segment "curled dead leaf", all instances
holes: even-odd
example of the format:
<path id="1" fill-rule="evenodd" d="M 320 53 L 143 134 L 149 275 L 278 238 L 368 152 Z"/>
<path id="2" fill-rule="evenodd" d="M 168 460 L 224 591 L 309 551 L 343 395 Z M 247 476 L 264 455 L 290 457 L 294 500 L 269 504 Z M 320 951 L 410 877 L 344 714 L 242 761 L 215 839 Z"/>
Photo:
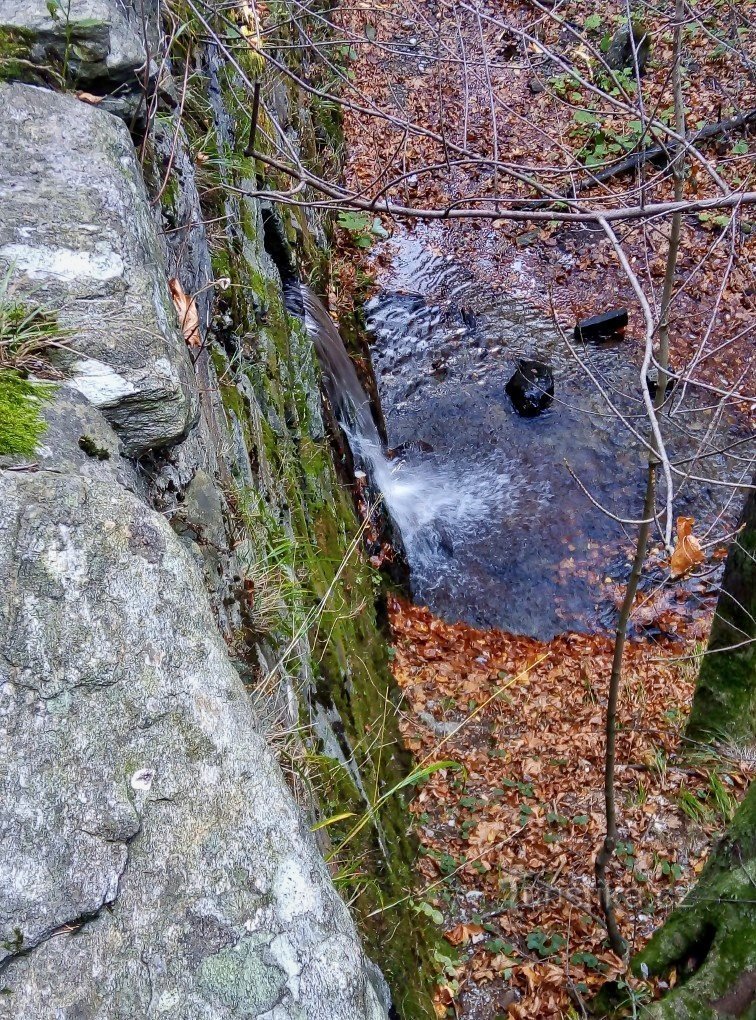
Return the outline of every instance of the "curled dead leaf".
<path id="1" fill-rule="evenodd" d="M 694 519 L 690 517 L 677 517 L 677 534 L 675 546 L 670 561 L 670 569 L 673 577 L 679 577 L 695 566 L 703 562 L 705 557 L 698 540 L 692 533 Z"/>
<path id="2" fill-rule="evenodd" d="M 171 278 L 168 282 L 170 291 L 178 316 L 179 323 L 185 340 L 188 346 L 196 348 L 201 347 L 201 341 L 198 315 L 195 301 L 191 296 L 186 294 L 177 278 Z"/>
<path id="3" fill-rule="evenodd" d="M 104 97 L 93 94 L 84 91 L 80 91 L 75 93 L 77 99 L 91 105 L 98 105 L 102 102 Z"/>
<path id="4" fill-rule="evenodd" d="M 454 994 L 451 988 L 447 985 L 440 985 L 436 990 L 433 999 L 434 1010 L 438 1018 L 447 1016 L 447 1008 L 453 1004 L 454 1000 Z"/>

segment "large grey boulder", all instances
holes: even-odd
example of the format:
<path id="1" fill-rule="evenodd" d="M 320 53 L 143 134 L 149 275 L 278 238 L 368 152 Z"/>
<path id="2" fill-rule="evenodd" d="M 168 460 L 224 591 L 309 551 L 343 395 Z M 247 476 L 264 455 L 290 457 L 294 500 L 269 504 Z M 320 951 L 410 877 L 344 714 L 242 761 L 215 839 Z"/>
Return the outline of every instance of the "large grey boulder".
<path id="1" fill-rule="evenodd" d="M 126 126 L 116 118 L 71 97 L 17 83 L 0 87 L 0 272 L 10 267 L 14 292 L 57 312 L 59 324 L 70 331 L 63 360 L 72 385 L 103 412 L 120 437 L 126 453 L 134 457 L 184 437 L 197 415 L 194 374 L 167 287 L 166 275 L 135 151 Z"/>
<path id="2" fill-rule="evenodd" d="M 258 733 L 249 700 L 216 629 L 197 568 L 162 517 L 112 481 L 44 472 L 0 472 L 0 581 L 4 594 L 0 611 L 0 927 L 0 1017 L 17 1020 L 124 1020 L 159 1017 L 181 1020 L 379 1020 L 386 1015 L 345 905 L 341 902 L 269 750 Z"/>
<path id="3" fill-rule="evenodd" d="M 15 59 L 11 69 L 21 80 L 64 83 L 70 88 L 95 94 L 106 109 L 128 119 L 146 111 L 143 92 L 155 69 L 148 59 L 140 22 L 119 0 L 0 0 L 0 32 L 12 41 L 12 54 Z"/>

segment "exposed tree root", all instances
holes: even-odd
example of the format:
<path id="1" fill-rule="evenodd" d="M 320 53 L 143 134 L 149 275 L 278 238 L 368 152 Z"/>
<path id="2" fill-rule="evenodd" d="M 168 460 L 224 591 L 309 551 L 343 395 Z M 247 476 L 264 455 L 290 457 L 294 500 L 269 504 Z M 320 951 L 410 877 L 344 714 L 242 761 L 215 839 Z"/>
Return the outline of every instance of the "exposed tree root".
<path id="1" fill-rule="evenodd" d="M 727 832 L 707 863 L 696 886 L 633 962 L 633 972 L 640 976 L 659 977 L 669 980 L 673 975 L 676 983 L 663 999 L 647 1011 L 649 1017 L 679 1020 L 683 1018 L 756 1017 L 756 785 L 752 785 Z"/>

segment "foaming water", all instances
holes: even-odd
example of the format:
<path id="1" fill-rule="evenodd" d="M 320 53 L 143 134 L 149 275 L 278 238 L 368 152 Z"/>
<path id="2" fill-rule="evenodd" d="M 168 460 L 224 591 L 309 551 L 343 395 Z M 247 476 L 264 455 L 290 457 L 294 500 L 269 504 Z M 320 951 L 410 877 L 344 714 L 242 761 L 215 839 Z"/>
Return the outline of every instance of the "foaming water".
<path id="1" fill-rule="evenodd" d="M 370 410 L 370 403 L 335 325 L 319 299 L 303 284 L 302 293 L 306 326 L 315 346 L 322 367 L 326 391 L 357 463 L 365 470 L 374 488 L 380 491 L 386 508 L 402 539 L 409 563 L 413 589 L 425 593 L 438 585 L 441 575 L 447 585 L 458 575 L 457 564 L 460 550 L 483 539 L 504 515 L 511 516 L 522 510 L 521 494 L 528 490 L 529 500 L 547 500 L 551 494 L 548 484 L 529 486 L 526 480 L 517 485 L 510 473 L 489 459 L 480 459 L 475 465 L 462 468 L 457 465 L 441 463 L 431 454 L 417 461 L 411 442 L 409 455 L 389 456 L 382 444 Z"/>
<path id="2" fill-rule="evenodd" d="M 383 449 L 361 436 L 347 430 L 350 446 L 365 465 L 373 483 L 381 492 L 386 506 L 403 539 L 416 587 L 433 587 L 437 581 L 436 572 L 442 561 L 447 570 L 453 567 L 453 557 L 465 545 L 479 541 L 495 524 L 501 514 L 513 515 L 521 508 L 520 490 L 508 472 L 503 472 L 490 462 L 466 469 L 440 465 L 431 457 L 420 463 L 411 463 L 403 458 L 389 459 Z M 538 486 L 537 496 L 547 500 L 551 489 L 546 484 Z"/>

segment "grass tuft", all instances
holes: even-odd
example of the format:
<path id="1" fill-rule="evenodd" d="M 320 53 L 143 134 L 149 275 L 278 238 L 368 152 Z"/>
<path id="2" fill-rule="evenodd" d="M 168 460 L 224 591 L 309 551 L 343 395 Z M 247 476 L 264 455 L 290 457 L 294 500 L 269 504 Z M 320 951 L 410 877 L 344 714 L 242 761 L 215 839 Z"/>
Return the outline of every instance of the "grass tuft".
<path id="1" fill-rule="evenodd" d="M 41 405 L 51 399 L 54 389 L 50 383 L 38 382 L 28 378 L 29 373 L 50 378 L 60 375 L 52 367 L 46 355 L 51 348 L 58 346 L 63 335 L 55 315 L 40 306 L 21 301 L 15 296 L 11 278 L 12 269 L 0 281 L 0 455 L 32 457 L 47 426 L 41 415 Z"/>

